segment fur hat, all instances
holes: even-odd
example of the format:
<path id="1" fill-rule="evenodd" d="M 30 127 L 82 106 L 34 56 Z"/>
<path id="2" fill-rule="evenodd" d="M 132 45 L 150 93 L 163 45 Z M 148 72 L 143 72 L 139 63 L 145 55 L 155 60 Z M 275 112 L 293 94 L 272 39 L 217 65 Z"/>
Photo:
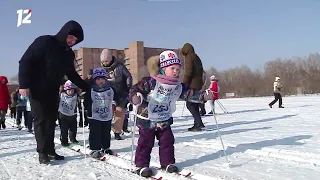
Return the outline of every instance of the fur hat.
<path id="1" fill-rule="evenodd" d="M 74 89 L 77 87 L 69 80 L 67 80 L 64 85 L 63 87 L 65 91 L 66 90 Z"/>
<path id="2" fill-rule="evenodd" d="M 150 74 L 150 76 L 154 76 L 158 74 L 159 74 L 160 67 L 159 66 L 160 60 L 159 56 L 154 56 L 150 57 L 147 61 L 147 65 L 148 71 Z"/>
<path id="3" fill-rule="evenodd" d="M 92 78 L 95 79 L 100 77 L 105 78 L 107 77 L 107 72 L 101 67 L 100 67 L 93 69 L 93 71 Z"/>

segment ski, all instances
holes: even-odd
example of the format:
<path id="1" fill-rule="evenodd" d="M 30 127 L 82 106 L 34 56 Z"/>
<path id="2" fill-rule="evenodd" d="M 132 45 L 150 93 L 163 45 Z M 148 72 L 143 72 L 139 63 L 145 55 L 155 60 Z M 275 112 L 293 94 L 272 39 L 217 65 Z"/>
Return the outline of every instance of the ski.
<path id="1" fill-rule="evenodd" d="M 191 177 L 192 173 L 191 171 L 185 170 L 184 169 L 177 171 L 179 172 L 170 173 L 164 170 L 159 167 L 154 167 L 159 171 L 161 171 L 165 173 L 173 174 L 181 176 L 192 179 Z"/>
<path id="2" fill-rule="evenodd" d="M 75 151 L 78 152 L 80 151 L 80 147 L 79 146 L 81 145 L 74 143 L 72 143 L 67 146 L 63 146 L 67 148 Z"/>
<path id="3" fill-rule="evenodd" d="M 164 177 L 166 176 L 166 174 L 170 176 L 182 176 L 189 179 L 193 179 L 192 176 L 193 175 L 191 171 L 184 169 L 179 169 L 178 167 L 179 171 L 174 173 L 170 173 L 162 169 L 157 164 L 153 162 L 150 162 L 150 169 L 157 171 L 156 175 L 158 175 Z M 120 154 L 119 156 L 118 154 L 118 157 L 127 161 L 130 160 L 127 157 Z"/>
<path id="4" fill-rule="evenodd" d="M 114 154 L 112 155 L 108 154 L 104 154 L 102 157 L 98 158 L 94 158 L 90 156 L 90 154 L 91 150 L 88 148 L 80 144 L 74 144 L 73 148 L 70 148 L 70 146 L 64 147 L 66 146 L 61 146 L 66 148 L 90 157 L 91 158 L 96 159 L 94 160 L 104 161 L 109 164 L 115 166 L 119 168 L 130 172 L 140 176 L 140 175 L 129 167 L 128 168 L 127 161 L 119 157 L 118 153 L 114 152 Z M 156 174 L 158 174 L 159 173 L 154 173 L 154 175 L 150 177 L 144 177 L 147 179 L 158 180 L 162 180 L 162 176 Z M 55 144 L 57 141 L 59 142 L 55 137 Z M 60 142 L 59 144 L 61 144 Z M 141 177 L 143 177 L 142 175 Z"/>

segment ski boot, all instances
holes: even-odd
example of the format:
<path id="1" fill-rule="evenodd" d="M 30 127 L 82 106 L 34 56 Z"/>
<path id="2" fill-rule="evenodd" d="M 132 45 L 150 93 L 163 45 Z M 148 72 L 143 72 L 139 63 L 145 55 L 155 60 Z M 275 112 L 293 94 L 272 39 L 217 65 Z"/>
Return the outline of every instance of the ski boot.
<path id="1" fill-rule="evenodd" d="M 39 154 L 39 163 L 42 164 L 46 164 L 50 162 L 50 160 L 48 156 L 48 154 L 42 152 L 40 153 Z"/>
<path id="2" fill-rule="evenodd" d="M 108 149 L 105 149 L 101 151 L 105 154 L 111 155 L 114 155 L 114 152 L 112 150 Z"/>
<path id="3" fill-rule="evenodd" d="M 55 151 L 53 151 L 49 153 L 48 154 L 49 159 L 54 160 L 63 160 L 66 158 L 63 156 L 58 155 Z"/>
<path id="4" fill-rule="evenodd" d="M 4 121 L 2 124 L 2 128 L 5 129 L 6 129 L 6 126 Z"/>
<path id="5" fill-rule="evenodd" d="M 71 140 L 71 143 L 75 144 L 79 144 L 79 140 L 78 142 L 76 139 L 72 139 L 74 140 Z"/>
<path id="6" fill-rule="evenodd" d="M 64 147 L 66 147 L 70 145 L 68 142 L 61 142 L 61 145 Z"/>
<path id="7" fill-rule="evenodd" d="M 115 135 L 115 139 L 118 140 L 123 140 L 120 135 L 120 133 L 114 133 Z"/>
<path id="8" fill-rule="evenodd" d="M 175 173 L 179 171 L 177 166 L 171 164 L 166 166 L 161 166 L 161 169 L 169 173 Z"/>
<path id="9" fill-rule="evenodd" d="M 139 168 L 135 170 L 136 171 L 134 172 L 140 176 L 147 178 L 152 176 L 153 174 L 152 170 L 148 167 L 142 167 L 144 168 L 139 167 Z"/>
<path id="10" fill-rule="evenodd" d="M 101 151 L 99 150 L 93 150 L 90 152 L 90 156 L 93 158 L 98 159 L 102 157 Z"/>

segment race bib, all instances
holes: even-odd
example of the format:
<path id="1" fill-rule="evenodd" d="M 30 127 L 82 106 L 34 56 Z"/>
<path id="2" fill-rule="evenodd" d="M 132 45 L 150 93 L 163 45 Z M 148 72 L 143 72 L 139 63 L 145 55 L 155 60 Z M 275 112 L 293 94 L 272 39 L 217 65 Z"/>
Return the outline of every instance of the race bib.
<path id="1" fill-rule="evenodd" d="M 112 110 L 112 103 L 114 95 L 114 93 L 112 89 L 109 89 L 109 90 L 102 92 L 96 92 L 92 90 L 91 89 L 92 107 L 92 118 L 97 120 L 106 121 L 111 120 L 112 118 L 113 113 Z"/>
<path id="2" fill-rule="evenodd" d="M 180 96 L 181 94 L 182 88 L 181 84 L 175 85 L 173 85 L 163 84 L 159 82 L 158 81 L 154 89 L 149 95 L 148 100 L 149 98 L 148 111 L 148 118 L 152 121 L 165 121 L 169 119 L 172 115 L 172 114 L 175 110 L 175 104 L 177 100 Z"/>
<path id="3" fill-rule="evenodd" d="M 60 98 L 59 108 L 59 112 L 61 112 L 63 114 L 68 116 L 72 116 L 76 114 L 75 111 L 75 109 L 77 105 L 77 95 L 71 96 L 69 96 L 65 93 L 61 93 Z"/>

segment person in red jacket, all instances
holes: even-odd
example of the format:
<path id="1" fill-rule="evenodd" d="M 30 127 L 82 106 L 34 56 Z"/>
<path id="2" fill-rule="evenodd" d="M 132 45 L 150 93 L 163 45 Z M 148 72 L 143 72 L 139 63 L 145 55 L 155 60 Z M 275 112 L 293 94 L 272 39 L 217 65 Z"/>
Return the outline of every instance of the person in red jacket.
<path id="1" fill-rule="evenodd" d="M 0 76 L 0 130 L 2 125 L 3 130 L 4 129 L 6 128 L 5 123 L 5 116 L 7 112 L 8 108 L 11 103 L 11 99 L 7 85 L 8 81 L 6 77 L 4 76 Z"/>
<path id="2" fill-rule="evenodd" d="M 214 104 L 215 100 L 219 99 L 218 98 L 219 88 L 218 83 L 219 79 L 214 76 L 213 74 L 210 78 L 211 84 L 209 89 L 213 94 L 213 99 L 210 101 L 209 102 L 213 111 L 209 112 L 209 114 L 213 114 L 214 108 Z"/>

